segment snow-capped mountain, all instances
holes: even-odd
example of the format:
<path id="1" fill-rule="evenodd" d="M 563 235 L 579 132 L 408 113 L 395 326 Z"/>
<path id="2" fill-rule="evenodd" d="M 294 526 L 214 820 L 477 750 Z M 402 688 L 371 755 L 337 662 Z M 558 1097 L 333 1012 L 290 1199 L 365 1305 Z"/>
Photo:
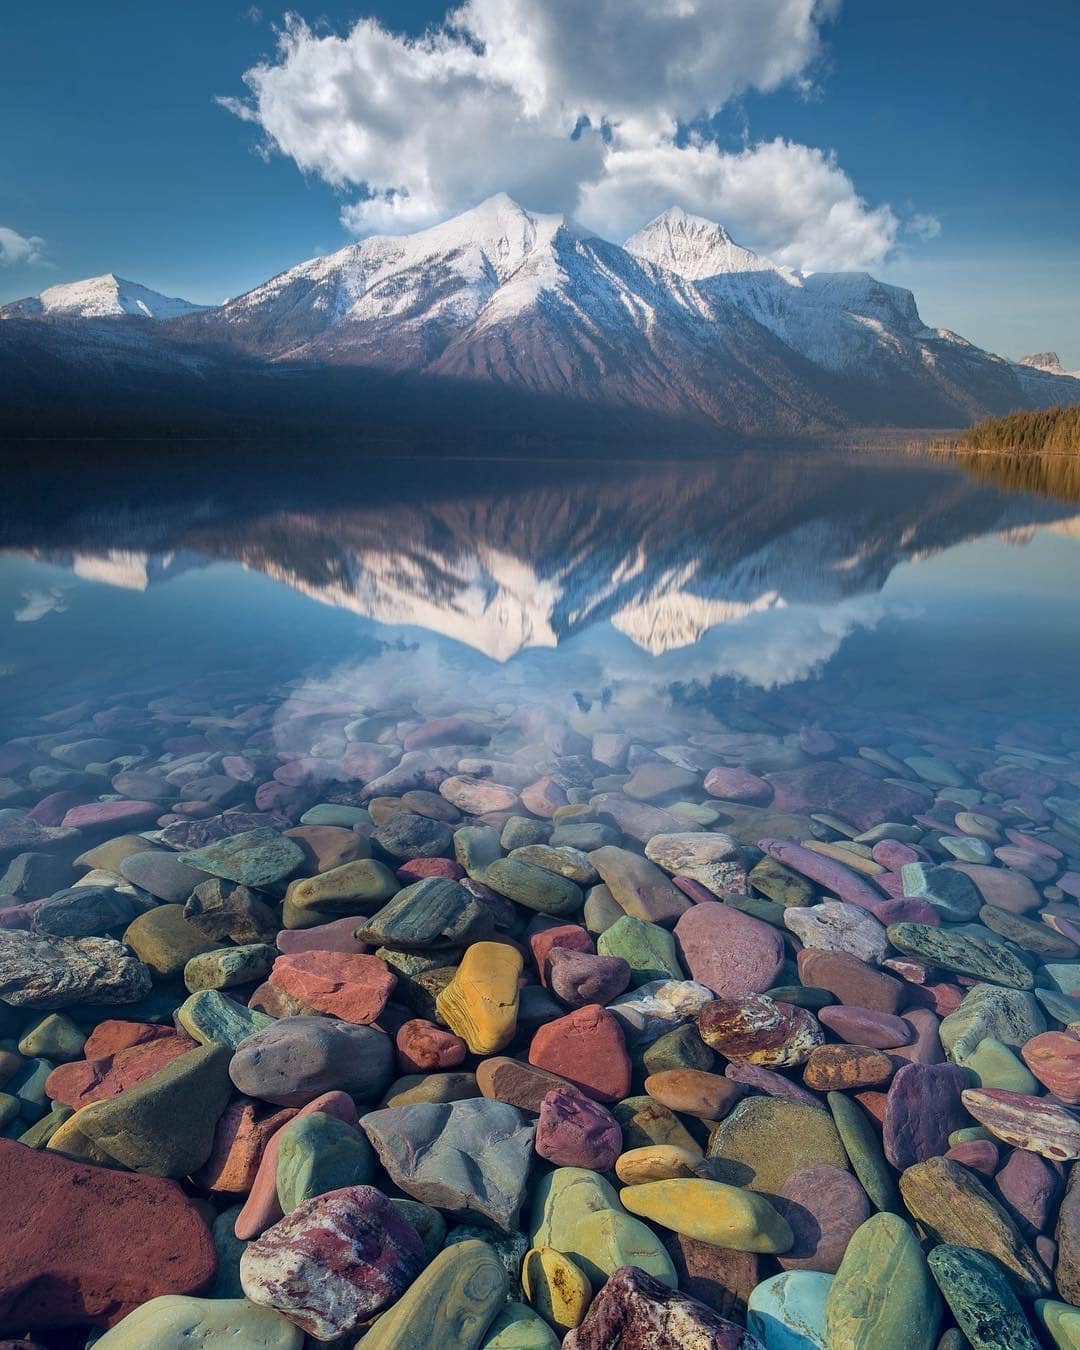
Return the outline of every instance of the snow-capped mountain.
<path id="1" fill-rule="evenodd" d="M 376 236 L 298 265 L 216 309 L 167 316 L 154 333 L 190 364 L 196 352 L 243 358 L 302 383 L 304 370 L 349 366 L 413 377 L 447 386 L 492 385 L 553 401 L 637 410 L 757 435 L 813 433 L 854 426 L 953 426 L 1014 409 L 1080 401 L 1080 384 L 1046 368 L 1013 363 L 922 321 L 912 294 L 861 272 L 802 275 L 738 245 L 721 225 L 672 207 L 619 246 L 583 230 L 562 216 L 530 213 L 502 193 L 438 226 L 405 236 Z M 54 296 L 63 286 L 0 311 L 7 318 L 134 312 L 130 305 L 154 306 L 114 278 L 103 278 L 102 296 Z"/>
<path id="2" fill-rule="evenodd" d="M 47 288 L 37 296 L 24 299 L 0 307 L 0 318 L 21 318 L 48 315 L 85 318 L 106 318 L 132 316 L 163 320 L 178 318 L 208 308 L 179 298 L 165 296 L 140 284 L 122 279 L 111 273 Z"/>
<path id="3" fill-rule="evenodd" d="M 1019 359 L 1018 365 L 1053 375 L 1080 378 L 1080 371 L 1066 371 L 1063 367 L 1057 353 L 1053 351 L 1048 351 L 1024 356 Z"/>

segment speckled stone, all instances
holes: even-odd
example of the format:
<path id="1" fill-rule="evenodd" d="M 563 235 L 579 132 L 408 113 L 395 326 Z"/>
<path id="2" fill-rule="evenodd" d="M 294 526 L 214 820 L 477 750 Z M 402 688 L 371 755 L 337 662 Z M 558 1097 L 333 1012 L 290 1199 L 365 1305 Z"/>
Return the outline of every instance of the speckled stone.
<path id="1" fill-rule="evenodd" d="M 737 1105 L 715 1131 L 709 1141 L 708 1156 L 713 1162 L 713 1174 L 717 1179 L 768 1195 L 779 1195 L 792 1177 L 812 1166 L 827 1165 L 846 1172 L 848 1165 L 847 1156 L 831 1116 L 827 1112 L 781 1098 L 749 1097 Z"/>
<path id="2" fill-rule="evenodd" d="M 1039 1345 L 1022 1308 L 1000 1267 L 984 1253 L 965 1246 L 939 1244 L 928 1254 L 928 1266 L 960 1327 L 977 1350 L 1039 1350 Z"/>

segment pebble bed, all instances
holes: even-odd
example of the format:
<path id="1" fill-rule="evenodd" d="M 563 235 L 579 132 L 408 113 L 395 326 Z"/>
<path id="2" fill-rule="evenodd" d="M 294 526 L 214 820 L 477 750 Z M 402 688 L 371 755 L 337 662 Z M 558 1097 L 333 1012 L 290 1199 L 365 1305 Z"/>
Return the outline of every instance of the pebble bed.
<path id="1" fill-rule="evenodd" d="M 626 715 L 517 697 L 403 696 L 398 707 L 307 685 L 266 699 L 236 680 L 208 678 L 181 693 L 101 700 L 17 717 L 0 753 L 0 1330 L 2 1347 L 120 1350 L 299 1350 L 305 1346 L 461 1350 L 964 1350 L 1080 1348 L 1080 775 L 1080 731 L 1012 715 L 937 720 L 909 709 L 886 724 L 840 704 L 809 720 L 795 695 L 725 722 L 723 709 Z"/>

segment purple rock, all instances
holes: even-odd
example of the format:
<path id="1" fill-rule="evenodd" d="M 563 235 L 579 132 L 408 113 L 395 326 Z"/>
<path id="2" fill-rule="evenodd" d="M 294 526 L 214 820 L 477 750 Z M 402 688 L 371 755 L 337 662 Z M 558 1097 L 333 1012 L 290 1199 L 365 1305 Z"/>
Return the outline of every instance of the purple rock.
<path id="1" fill-rule="evenodd" d="M 148 801 L 124 800 L 120 801 L 95 802 L 73 807 L 65 814 L 63 822 L 64 827 L 95 831 L 105 829 L 133 829 L 153 823 L 161 811 L 160 804 Z"/>
<path id="2" fill-rule="evenodd" d="M 961 1092 L 970 1085 L 968 1072 L 958 1065 L 910 1063 L 903 1066 L 896 1074 L 888 1090 L 883 1114 L 883 1144 L 885 1155 L 892 1165 L 901 1170 L 932 1157 L 943 1156 L 949 1148 L 948 1135 L 971 1122 L 961 1100 Z"/>
<path id="3" fill-rule="evenodd" d="M 780 1073 L 749 1063 L 728 1063 L 724 1070 L 725 1076 L 732 1081 L 750 1086 L 768 1095 L 814 1107 L 822 1110 L 826 1109 L 823 1100 L 798 1084 L 786 1078 Z"/>
<path id="4" fill-rule="evenodd" d="M 706 1305 L 662 1283 L 636 1266 L 624 1266 L 615 1270 L 594 1298 L 582 1323 L 564 1339 L 563 1350 L 671 1350 L 677 1347 L 698 1345 L 714 1350 L 764 1350 L 759 1340 L 741 1327 L 719 1315 Z"/>
<path id="5" fill-rule="evenodd" d="M 873 912 L 885 902 L 884 893 L 866 879 L 840 862 L 786 840 L 765 838 L 759 841 L 759 847 L 770 856 L 820 884 L 843 900 Z"/>
<path id="6" fill-rule="evenodd" d="M 621 957 L 602 956 L 565 947 L 554 947 L 547 956 L 545 973 L 548 986 L 559 999 L 571 1007 L 578 1008 L 590 1004 L 607 1004 L 628 988 L 631 974 L 629 964 Z"/>
<path id="7" fill-rule="evenodd" d="M 995 1183 L 999 1195 L 1016 1217 L 1022 1231 L 1029 1238 L 1050 1227 L 1062 1186 L 1061 1176 L 1051 1163 L 1035 1152 L 1019 1148 L 1012 1151 L 1007 1161 L 996 1174 Z"/>
<path id="8" fill-rule="evenodd" d="M 862 831 L 888 820 L 907 820 L 923 806 L 925 800 L 922 794 L 905 787 L 875 778 L 862 766 L 861 771 L 833 761 L 824 761 L 788 770 L 782 770 L 766 775 L 774 790 L 773 809 L 780 812 L 800 813 L 827 812 L 836 815 Z"/>
<path id="9" fill-rule="evenodd" d="M 784 1269 L 836 1273 L 853 1233 L 870 1216 L 869 1198 L 851 1172 L 826 1164 L 818 1164 L 799 1172 L 788 1180 L 772 1203 L 792 1229 L 794 1240 L 792 1247 L 778 1259 Z"/>
<path id="10" fill-rule="evenodd" d="M 580 1167 L 599 1172 L 611 1170 L 622 1149 L 622 1131 L 620 1125 L 606 1108 L 570 1089 L 553 1089 L 541 1101 L 534 1147 L 540 1156 L 560 1167 Z"/>
<path id="11" fill-rule="evenodd" d="M 674 932 L 680 962 L 691 978 L 724 998 L 764 992 L 775 985 L 783 967 L 785 951 L 782 937 L 777 929 L 746 913 L 714 900 L 697 904 L 678 919 Z"/>

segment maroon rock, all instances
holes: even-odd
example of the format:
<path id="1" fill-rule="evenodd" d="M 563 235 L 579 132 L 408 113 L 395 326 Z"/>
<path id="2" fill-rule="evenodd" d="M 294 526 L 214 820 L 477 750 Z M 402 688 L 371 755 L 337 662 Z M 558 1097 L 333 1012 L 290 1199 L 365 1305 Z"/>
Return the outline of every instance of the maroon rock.
<path id="1" fill-rule="evenodd" d="M 719 1315 L 705 1304 L 663 1284 L 638 1267 L 624 1265 L 615 1271 L 595 1296 L 582 1323 L 565 1338 L 562 1350 L 676 1350 L 693 1344 L 713 1350 L 764 1350 L 760 1342 L 743 1328 Z"/>
<path id="2" fill-rule="evenodd" d="M 747 1085 L 769 1095 L 824 1110 L 825 1106 L 821 1098 L 780 1074 L 755 1064 L 743 1063 L 729 1063 L 724 1070 L 725 1076 L 735 1082 Z"/>
<path id="3" fill-rule="evenodd" d="M 826 812 L 836 815 L 862 831 L 888 820 L 907 820 L 925 803 L 922 795 L 910 789 L 872 777 L 864 765 L 860 771 L 830 760 L 793 769 L 774 772 L 765 776 L 774 788 L 773 809 L 782 812 L 797 813 Z"/>
<path id="4" fill-rule="evenodd" d="M 748 995 L 738 999 L 719 998 L 704 1005 L 697 1018 L 699 1034 L 706 1045 L 733 1061 L 747 1061 L 767 1066 L 790 1067 L 805 1063 L 814 1047 L 823 1043 L 824 1034 L 816 1018 L 808 1010 L 761 995 Z"/>
<path id="5" fill-rule="evenodd" d="M 875 913 L 886 900 L 884 893 L 866 878 L 840 862 L 787 840 L 766 838 L 759 840 L 759 846 L 765 853 L 819 884 L 841 899 Z"/>
<path id="6" fill-rule="evenodd" d="M 934 1064 L 944 1062 L 945 1056 L 939 1035 L 940 1017 L 928 1008 L 912 1008 L 905 1012 L 903 1020 L 913 1029 L 913 1039 L 909 1044 L 897 1047 L 890 1047 L 890 1052 L 894 1057 L 898 1057 L 913 1063 Z"/>
<path id="7" fill-rule="evenodd" d="M 911 1023 L 897 1016 L 866 1008 L 841 1004 L 824 1007 L 818 1011 L 819 1021 L 841 1040 L 851 1045 L 872 1047 L 878 1049 L 890 1049 L 910 1044 L 915 1039 L 915 1030 Z"/>
<path id="8" fill-rule="evenodd" d="M 542 984 L 547 985 L 547 966 L 549 955 L 555 948 L 564 948 L 584 953 L 595 953 L 594 940 L 585 928 L 572 924 L 556 924 L 552 926 L 530 934 L 528 940 L 530 950 Z"/>
<path id="9" fill-rule="evenodd" d="M 396 877 L 404 887 L 428 877 L 436 876 L 459 880 L 466 876 L 464 868 L 453 860 L 446 858 L 417 858 L 406 862 L 396 869 Z"/>
<path id="10" fill-rule="evenodd" d="M 361 954 L 369 952 L 371 948 L 355 938 L 355 931 L 367 923 L 370 916 L 359 915 L 342 917 L 309 929 L 283 930 L 277 934 L 276 944 L 280 953 L 289 954 L 311 951 L 334 951 Z"/>
<path id="11" fill-rule="evenodd" d="M 59 1065 L 50 1072 L 46 1080 L 45 1089 L 51 1100 L 79 1109 L 93 1102 L 109 1099 L 143 1082 L 175 1060 L 195 1048 L 195 1042 L 183 1034 L 175 1033 L 125 1048 L 110 1057 L 94 1060 L 82 1060 Z"/>
<path id="12" fill-rule="evenodd" d="M 1020 915 L 1038 908 L 1042 902 L 1041 896 L 1029 879 L 1019 873 L 1004 868 L 981 864 L 955 862 L 945 865 L 966 875 L 975 883 L 985 903 Z"/>
<path id="13" fill-rule="evenodd" d="M 160 805 L 151 801 L 124 800 L 120 801 L 95 802 L 73 807 L 65 815 L 62 823 L 64 827 L 92 831 L 107 829 L 116 832 L 139 828 L 153 823 L 160 812 Z"/>
<path id="14" fill-rule="evenodd" d="M 323 1194 L 301 1204 L 248 1246 L 241 1257 L 240 1274 L 244 1294 L 254 1303 L 277 1310 L 315 1339 L 325 1342 L 348 1334 L 395 1302 L 418 1276 L 427 1262 L 417 1229 L 407 1222 L 382 1193 L 370 1186 L 352 1186 Z"/>
<path id="15" fill-rule="evenodd" d="M 61 790 L 44 797 L 26 813 L 26 818 L 45 826 L 60 826 L 67 812 L 77 806 L 84 805 L 93 800 L 88 794 L 70 790 Z"/>
<path id="16" fill-rule="evenodd" d="M 272 779 L 260 785 L 255 794 L 255 806 L 259 812 L 273 812 L 285 816 L 290 822 L 304 813 L 314 803 L 315 795 L 313 788 L 290 786 Z"/>
<path id="17" fill-rule="evenodd" d="M 838 1269 L 853 1233 L 870 1215 L 870 1205 L 866 1192 L 850 1172 L 825 1164 L 818 1164 L 797 1173 L 788 1180 L 772 1203 L 789 1224 L 794 1236 L 793 1246 L 778 1259 L 784 1269 L 813 1270 L 832 1274 Z"/>
<path id="18" fill-rule="evenodd" d="M 465 1042 L 451 1032 L 427 1020 L 414 1018 L 407 1021 L 398 1029 L 395 1039 L 399 1071 L 403 1074 L 408 1074 L 450 1069 L 460 1065 L 466 1057 L 467 1049 Z"/>
<path id="19" fill-rule="evenodd" d="M 560 1167 L 579 1167 L 601 1172 L 611 1170 L 622 1149 L 622 1127 L 604 1107 L 572 1090 L 556 1089 L 547 1093 L 541 1102 L 534 1146 L 540 1156 Z"/>
<path id="20" fill-rule="evenodd" d="M 618 1101 L 628 1095 L 631 1077 L 631 1067 L 620 1022 L 607 1009 L 595 1004 L 585 1006 L 539 1028 L 535 1033 L 529 1052 L 529 1063 L 566 1079 L 591 1098 L 602 1101 Z"/>
<path id="21" fill-rule="evenodd" d="M 872 849 L 872 856 L 874 860 L 891 871 L 896 872 L 905 864 L 918 861 L 925 856 L 923 852 L 907 844 L 891 839 L 884 839 L 877 842 Z"/>
<path id="22" fill-rule="evenodd" d="M 970 1140 L 951 1146 L 944 1155 L 948 1159 L 960 1164 L 985 1177 L 993 1177 L 1000 1163 L 1000 1150 L 991 1140 Z"/>
<path id="23" fill-rule="evenodd" d="M 1028 1150 L 1018 1149 L 1012 1151 L 1005 1163 L 996 1174 L 995 1187 L 999 1196 L 1014 1214 L 1022 1231 L 1030 1239 L 1051 1226 L 1062 1187 L 1062 1179 L 1056 1167 L 1038 1154 Z"/>
<path id="24" fill-rule="evenodd" d="M 216 1256 L 211 1234 L 201 1214 L 175 1182 L 75 1162 L 53 1152 L 33 1150 L 11 1140 L 0 1139 L 0 1192 L 4 1197 L 0 1227 L 0 1332 L 20 1334 L 28 1330 L 94 1325 L 110 1327 L 147 1300 L 166 1294 L 197 1293 L 215 1274 Z"/>
<path id="25" fill-rule="evenodd" d="M 704 781 L 704 790 L 716 798 L 755 805 L 764 805 L 771 801 L 773 794 L 773 786 L 764 779 L 741 768 L 720 766 L 710 770 Z"/>
<path id="26" fill-rule="evenodd" d="M 555 946 L 546 958 L 545 982 L 562 1002 L 571 1007 L 583 1007 L 588 1004 L 607 1004 L 626 990 L 630 982 L 631 972 L 628 963 L 622 958 L 577 951 L 565 947 Z"/>
<path id="27" fill-rule="evenodd" d="M 784 962 L 784 943 L 778 930 L 760 920 L 727 905 L 714 902 L 697 904 L 680 917 L 675 926 L 674 933 L 680 962 L 691 978 L 703 984 L 719 996 L 732 997 L 764 992 L 776 984 Z"/>
<path id="28" fill-rule="evenodd" d="M 1054 792 L 1058 781 L 1047 773 L 1012 765 L 1002 765 L 979 774 L 977 783 L 986 790 L 1010 797 L 1028 794 L 1038 797 L 1044 797 Z"/>
<path id="29" fill-rule="evenodd" d="M 883 1118 L 883 1146 L 886 1157 L 899 1171 L 932 1157 L 945 1155 L 949 1147 L 948 1135 L 970 1122 L 960 1096 L 970 1080 L 967 1071 L 954 1064 L 905 1064 L 895 1075 L 888 1091 Z"/>
<path id="30" fill-rule="evenodd" d="M 729 1317 L 741 1323 L 745 1321 L 748 1298 L 760 1279 L 758 1254 L 719 1247 L 672 1232 L 663 1235 L 662 1240 L 674 1265 L 680 1290 L 710 1307 L 722 1317 Z"/>
<path id="31" fill-rule="evenodd" d="M 717 902 L 717 895 L 695 879 L 675 874 L 671 879 L 674 885 L 696 905 L 703 904 L 712 904 Z"/>
<path id="32" fill-rule="evenodd" d="M 830 992 L 845 1005 L 862 1007 L 892 1015 L 898 1013 L 908 995 L 903 982 L 872 968 L 849 953 L 805 948 L 798 953 L 797 962 L 799 977 L 803 985 L 822 988 Z"/>

